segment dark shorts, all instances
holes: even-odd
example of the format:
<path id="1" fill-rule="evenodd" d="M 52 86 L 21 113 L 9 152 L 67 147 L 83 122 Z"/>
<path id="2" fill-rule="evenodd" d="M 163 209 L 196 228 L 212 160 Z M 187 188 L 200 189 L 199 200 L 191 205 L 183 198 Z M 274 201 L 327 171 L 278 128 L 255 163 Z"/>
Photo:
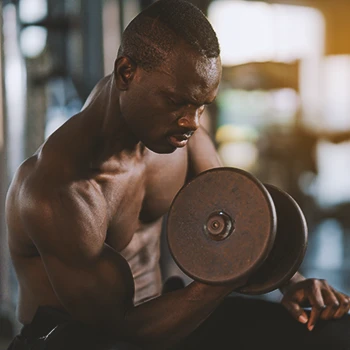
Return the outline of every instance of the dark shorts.
<path id="1" fill-rule="evenodd" d="M 277 350 L 350 350 L 350 316 L 348 315 L 339 320 L 319 321 L 312 332 L 308 331 L 306 326 L 295 321 L 280 304 L 259 299 L 240 297 L 228 297 L 193 333 L 173 348 L 177 350 L 219 350 L 223 349 L 246 350 L 268 349 Z M 102 336 L 86 326 L 74 321 L 66 314 L 51 308 L 39 308 L 31 324 L 24 326 L 20 334 L 13 341 L 8 350 L 122 350 L 131 350 L 137 349 L 130 345 L 122 343 L 112 345 L 106 344 Z"/>
<path id="2" fill-rule="evenodd" d="M 37 311 L 31 323 L 23 327 L 19 335 L 14 338 L 8 349 L 9 350 L 140 350 L 136 347 L 122 342 L 114 343 L 108 342 L 103 334 L 96 332 L 96 330 L 79 322 L 72 320 L 69 314 L 62 312 L 51 307 L 40 307 Z"/>

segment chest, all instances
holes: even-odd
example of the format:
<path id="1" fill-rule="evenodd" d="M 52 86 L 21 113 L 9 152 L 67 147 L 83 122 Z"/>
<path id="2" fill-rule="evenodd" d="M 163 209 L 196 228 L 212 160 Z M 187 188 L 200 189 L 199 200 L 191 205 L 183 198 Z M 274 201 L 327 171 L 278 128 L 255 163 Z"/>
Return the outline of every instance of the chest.
<path id="1" fill-rule="evenodd" d="M 172 154 L 162 155 L 153 153 L 149 151 L 143 162 L 121 176 L 111 177 L 102 187 L 109 211 L 109 224 L 107 238 L 108 243 L 117 249 L 122 249 L 130 240 L 135 233 L 141 235 L 144 227 L 148 228 L 167 212 L 173 199 L 185 182 L 187 171 L 187 153 L 185 149 L 180 149 Z"/>
<path id="2" fill-rule="evenodd" d="M 185 183 L 188 169 L 188 164 L 187 153 L 185 149 L 179 149 L 171 155 L 161 155 L 151 154 L 148 161 L 148 165 L 146 170 L 145 193 L 139 218 L 142 222 L 152 222 L 162 216 L 168 211 L 172 201 L 177 193 Z"/>

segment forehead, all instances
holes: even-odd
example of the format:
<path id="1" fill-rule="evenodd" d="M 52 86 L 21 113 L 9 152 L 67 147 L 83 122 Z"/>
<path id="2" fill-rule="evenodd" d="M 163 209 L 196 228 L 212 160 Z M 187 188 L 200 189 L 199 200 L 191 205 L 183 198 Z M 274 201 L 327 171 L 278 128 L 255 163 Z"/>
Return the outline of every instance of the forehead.
<path id="1" fill-rule="evenodd" d="M 221 63 L 220 58 L 206 58 L 199 55 L 188 50 L 179 50 L 173 55 L 160 67 L 156 68 L 156 73 L 160 74 L 161 78 L 159 82 L 161 87 L 182 94 L 189 94 L 196 98 L 201 99 L 206 95 L 211 95 L 216 94 L 221 77 Z"/>

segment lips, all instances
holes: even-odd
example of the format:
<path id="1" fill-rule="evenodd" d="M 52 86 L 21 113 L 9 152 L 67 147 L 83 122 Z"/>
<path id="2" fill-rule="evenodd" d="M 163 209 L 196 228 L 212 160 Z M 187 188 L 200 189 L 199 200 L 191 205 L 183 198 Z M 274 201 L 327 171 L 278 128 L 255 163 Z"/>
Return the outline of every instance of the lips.
<path id="1" fill-rule="evenodd" d="M 187 143 L 192 134 L 193 133 L 187 133 L 185 134 L 180 134 L 169 136 L 168 139 L 169 143 L 173 146 L 177 148 L 181 148 L 185 146 L 186 146 Z"/>

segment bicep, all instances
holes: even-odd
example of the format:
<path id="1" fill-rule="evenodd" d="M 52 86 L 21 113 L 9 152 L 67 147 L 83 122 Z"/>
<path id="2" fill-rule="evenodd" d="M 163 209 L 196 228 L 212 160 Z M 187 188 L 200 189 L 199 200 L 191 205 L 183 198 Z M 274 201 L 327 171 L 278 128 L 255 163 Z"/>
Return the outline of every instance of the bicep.
<path id="1" fill-rule="evenodd" d="M 94 203 L 93 198 L 83 196 L 79 193 L 61 191 L 39 203 L 34 213 L 29 211 L 23 215 L 27 229 L 40 254 L 49 279 L 54 290 L 60 301 L 69 312 L 80 320 L 94 323 L 105 320 L 122 318 L 126 308 L 132 306 L 133 288 L 133 281 L 131 272 L 128 264 L 123 257 L 105 243 L 105 238 L 107 227 L 107 221 L 104 215 L 106 211 L 102 203 Z"/>
<path id="2" fill-rule="evenodd" d="M 214 144 L 209 135 L 204 129 L 203 127 L 200 127 L 194 134 L 189 141 L 188 145 L 189 159 L 189 165 L 190 171 L 192 176 L 195 176 L 204 171 L 212 168 L 221 167 L 222 163 Z"/>

